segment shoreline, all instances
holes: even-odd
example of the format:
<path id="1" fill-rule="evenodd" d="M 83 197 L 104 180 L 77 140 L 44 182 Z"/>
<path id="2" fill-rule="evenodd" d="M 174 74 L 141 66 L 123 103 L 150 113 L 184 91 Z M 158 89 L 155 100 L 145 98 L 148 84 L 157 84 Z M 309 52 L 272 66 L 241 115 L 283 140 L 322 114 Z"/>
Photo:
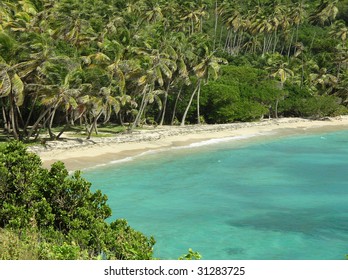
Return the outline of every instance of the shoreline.
<path id="1" fill-rule="evenodd" d="M 64 138 L 58 141 L 50 141 L 45 146 L 33 146 L 27 149 L 39 155 L 43 163 L 43 166 L 47 168 L 53 163 L 57 161 L 62 161 L 69 171 L 88 169 L 96 166 L 108 164 L 112 162 L 124 160 L 128 158 L 141 155 L 146 152 L 167 149 L 174 147 L 185 147 L 190 145 L 197 146 L 215 142 L 210 140 L 226 138 L 226 141 L 234 141 L 238 144 L 253 141 L 257 139 L 269 137 L 278 137 L 308 133 L 322 132 L 348 129 L 348 116 L 343 116 L 338 118 L 327 118 L 324 120 L 313 120 L 298 118 L 286 118 L 266 120 L 255 122 L 209 125 L 189 125 L 182 127 L 173 126 L 151 127 L 129 133 L 120 134 L 113 136 L 101 138 L 95 137 L 88 140 L 79 138 L 69 137 Z M 192 143 L 200 143 L 196 145 Z M 200 142 L 209 141 L 205 143 Z"/>

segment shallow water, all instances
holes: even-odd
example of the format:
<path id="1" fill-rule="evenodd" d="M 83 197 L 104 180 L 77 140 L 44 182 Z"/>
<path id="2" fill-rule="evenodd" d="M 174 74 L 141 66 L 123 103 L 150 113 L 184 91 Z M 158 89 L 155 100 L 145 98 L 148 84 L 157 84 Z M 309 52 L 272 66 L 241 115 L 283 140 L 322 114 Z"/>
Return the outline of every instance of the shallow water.
<path id="1" fill-rule="evenodd" d="M 132 227 L 154 237 L 157 242 L 155 246 L 155 256 L 162 259 L 176 259 L 190 248 L 201 253 L 204 259 L 283 259 L 344 259 L 348 251 L 348 130 L 331 133 L 287 137 L 275 140 L 264 140 L 236 147 L 235 143 L 237 139 L 212 145 L 194 145 L 187 149 L 174 149 L 164 152 L 144 155 L 132 161 L 109 165 L 84 172 L 84 176 L 93 183 L 93 188 L 102 190 L 109 198 L 109 203 L 113 212 L 113 219 L 126 218 Z"/>

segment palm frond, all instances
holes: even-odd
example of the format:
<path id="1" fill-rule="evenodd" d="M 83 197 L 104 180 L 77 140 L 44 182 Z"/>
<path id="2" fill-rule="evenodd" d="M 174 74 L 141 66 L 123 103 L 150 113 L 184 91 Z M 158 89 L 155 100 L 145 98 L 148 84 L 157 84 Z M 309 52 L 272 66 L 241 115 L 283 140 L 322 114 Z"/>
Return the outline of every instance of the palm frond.
<path id="1" fill-rule="evenodd" d="M 0 71 L 0 82 L 1 80 L 0 89 L 0 97 L 5 97 L 9 95 L 11 91 L 11 80 L 9 75 L 6 71 L 2 71 L 1 73 Z"/>

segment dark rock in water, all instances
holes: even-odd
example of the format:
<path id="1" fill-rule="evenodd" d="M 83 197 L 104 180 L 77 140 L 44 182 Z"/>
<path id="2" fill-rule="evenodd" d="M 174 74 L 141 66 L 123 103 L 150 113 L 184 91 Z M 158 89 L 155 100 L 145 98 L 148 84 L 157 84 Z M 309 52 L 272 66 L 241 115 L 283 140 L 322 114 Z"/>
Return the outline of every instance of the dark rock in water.
<path id="1" fill-rule="evenodd" d="M 231 257 L 234 256 L 238 255 L 245 254 L 245 249 L 240 247 L 230 247 L 232 248 L 227 248 L 226 250 L 227 254 L 231 256 Z"/>

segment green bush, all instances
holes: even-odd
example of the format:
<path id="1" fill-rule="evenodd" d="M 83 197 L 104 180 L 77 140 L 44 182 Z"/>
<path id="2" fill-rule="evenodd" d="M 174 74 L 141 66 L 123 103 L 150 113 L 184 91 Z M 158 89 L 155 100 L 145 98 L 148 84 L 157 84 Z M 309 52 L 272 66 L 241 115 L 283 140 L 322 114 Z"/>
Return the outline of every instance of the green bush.
<path id="1" fill-rule="evenodd" d="M 70 177 L 63 163 L 59 162 L 53 164 L 50 170 L 42 168 L 40 159 L 37 155 L 27 152 L 23 144 L 16 142 L 10 142 L 2 151 L 0 155 L 0 228 L 7 230 L 2 236 L 0 247 L 9 253 L 2 253 L 0 258 L 19 259 L 79 259 L 84 258 L 95 259 L 101 256 L 107 259 L 151 259 L 155 242 L 153 238 L 149 238 L 131 228 L 124 220 L 117 220 L 110 224 L 104 220 L 111 216 L 111 210 L 107 203 L 107 196 L 98 191 L 93 193 L 90 189 L 91 184 L 81 177 L 81 172 L 76 172 Z M 24 255 L 27 247 L 31 247 L 32 255 Z M 23 232 L 29 232 L 30 234 L 23 238 Z M 14 247 L 14 252 L 8 249 Z M 12 239 L 15 244 L 9 243 Z"/>
<path id="2" fill-rule="evenodd" d="M 259 69 L 249 66 L 224 66 L 222 69 L 221 77 L 216 80 L 206 85 L 202 89 L 202 113 L 205 119 L 209 123 L 224 123 L 238 121 L 251 121 L 260 119 L 265 114 L 269 114 L 269 108 L 274 107 L 277 99 L 281 99 L 285 91 L 281 91 L 277 82 L 268 78 L 267 73 Z"/>
<path id="3" fill-rule="evenodd" d="M 280 111 L 281 110 L 285 116 L 298 116 L 308 118 L 320 118 L 328 116 L 332 117 L 347 114 L 348 110 L 344 105 L 340 105 L 340 101 L 337 97 L 333 96 L 324 95 L 322 96 L 314 96 L 305 98 L 299 96 L 290 98 L 284 101 L 281 105 Z"/>

